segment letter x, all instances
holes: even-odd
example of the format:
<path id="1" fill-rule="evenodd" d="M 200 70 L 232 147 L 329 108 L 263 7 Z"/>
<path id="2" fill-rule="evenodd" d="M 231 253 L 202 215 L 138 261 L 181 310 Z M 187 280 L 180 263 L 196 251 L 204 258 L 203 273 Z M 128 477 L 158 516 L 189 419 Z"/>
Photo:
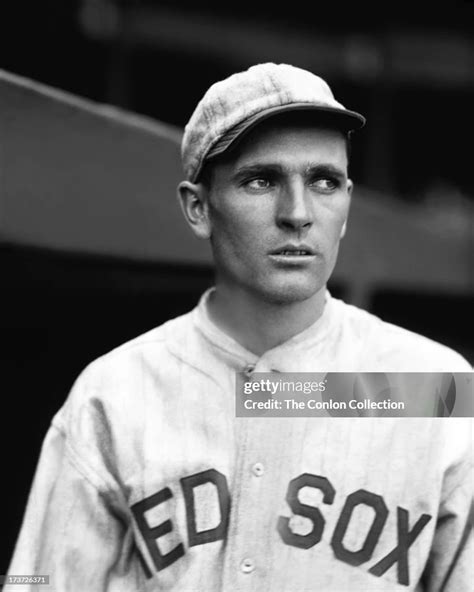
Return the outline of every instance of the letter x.
<path id="1" fill-rule="evenodd" d="M 397 507 L 397 522 L 398 544 L 392 551 L 369 570 L 371 574 L 380 577 L 397 561 L 397 572 L 398 582 L 403 585 L 409 586 L 409 575 L 408 550 L 425 526 L 430 521 L 431 516 L 427 514 L 422 514 L 410 532 L 409 527 L 409 512 L 403 508 Z"/>

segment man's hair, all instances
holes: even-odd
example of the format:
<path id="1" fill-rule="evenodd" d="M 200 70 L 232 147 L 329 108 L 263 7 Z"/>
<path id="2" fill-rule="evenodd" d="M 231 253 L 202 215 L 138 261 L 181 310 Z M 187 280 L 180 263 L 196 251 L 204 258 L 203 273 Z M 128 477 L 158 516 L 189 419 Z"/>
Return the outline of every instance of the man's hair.
<path id="1" fill-rule="evenodd" d="M 351 152 L 351 136 L 352 132 L 341 130 L 339 126 L 335 125 L 336 120 L 330 116 L 327 117 L 319 115 L 318 119 L 314 120 L 314 115 L 311 121 L 308 120 L 308 113 L 295 111 L 282 114 L 277 116 L 281 123 L 282 127 L 289 124 L 296 124 L 300 126 L 317 127 L 326 127 L 330 129 L 339 130 L 345 139 L 347 160 L 349 168 Z M 239 144 L 238 142 L 236 146 L 231 146 L 228 150 L 221 154 L 206 161 L 196 182 L 203 184 L 206 189 L 211 189 L 213 181 L 213 174 L 215 167 L 221 164 L 227 163 L 233 159 L 235 151 Z M 272 124 L 276 116 L 259 124 L 258 128 L 267 123 Z"/>

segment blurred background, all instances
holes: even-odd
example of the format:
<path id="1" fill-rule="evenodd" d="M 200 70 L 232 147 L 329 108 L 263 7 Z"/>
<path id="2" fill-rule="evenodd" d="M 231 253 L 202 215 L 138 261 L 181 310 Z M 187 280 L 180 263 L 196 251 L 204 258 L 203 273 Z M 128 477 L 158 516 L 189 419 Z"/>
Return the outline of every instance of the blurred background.
<path id="1" fill-rule="evenodd" d="M 192 308 L 213 279 L 209 250 L 193 238 L 182 221 L 175 198 L 175 184 L 180 180 L 179 145 L 182 129 L 200 97 L 212 82 L 261 61 L 288 62 L 324 76 L 344 105 L 367 115 L 368 126 L 353 138 L 351 173 L 356 185 L 349 228 L 330 287 L 333 294 L 391 321 L 451 346 L 474 362 L 472 330 L 474 185 L 472 173 L 472 108 L 474 96 L 474 1 L 386 2 L 374 9 L 369 2 L 289 3 L 241 0 L 236 4 L 182 0 L 82 0 L 30 2 L 19 0 L 2 4 L 0 23 L 0 193 L 1 345 L 3 505 L 0 573 L 5 573 L 19 526 L 41 442 L 53 414 L 59 409 L 75 377 L 87 363 L 124 341 Z"/>

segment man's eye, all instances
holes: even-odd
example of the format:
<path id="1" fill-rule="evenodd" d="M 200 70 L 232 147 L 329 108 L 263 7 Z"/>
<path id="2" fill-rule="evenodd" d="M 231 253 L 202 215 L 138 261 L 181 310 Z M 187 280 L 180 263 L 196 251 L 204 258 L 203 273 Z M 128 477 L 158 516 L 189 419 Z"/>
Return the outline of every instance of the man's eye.
<path id="1" fill-rule="evenodd" d="M 253 189 L 259 190 L 268 188 L 272 185 L 271 184 L 269 180 L 264 178 L 255 178 L 247 181 L 245 184 L 248 188 Z"/>
<path id="2" fill-rule="evenodd" d="M 338 182 L 333 179 L 329 178 L 319 178 L 311 181 L 311 186 L 315 187 L 319 190 L 325 192 L 330 192 L 335 190 L 339 186 Z"/>

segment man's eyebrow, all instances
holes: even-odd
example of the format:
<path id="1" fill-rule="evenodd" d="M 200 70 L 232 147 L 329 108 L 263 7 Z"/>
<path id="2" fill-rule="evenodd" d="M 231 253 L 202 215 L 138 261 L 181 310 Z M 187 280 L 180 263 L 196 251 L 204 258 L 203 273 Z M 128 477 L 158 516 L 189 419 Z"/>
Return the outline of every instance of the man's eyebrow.
<path id="1" fill-rule="evenodd" d="M 272 163 L 257 163 L 255 164 L 243 165 L 239 167 L 235 170 L 234 177 L 239 179 L 245 177 L 254 175 L 269 174 L 283 174 L 284 169 L 281 165 Z"/>
<path id="2" fill-rule="evenodd" d="M 235 170 L 233 177 L 239 179 L 255 175 L 284 174 L 288 172 L 285 167 L 277 163 L 256 163 L 254 164 L 242 165 Z M 307 176 L 321 175 L 321 174 L 334 176 L 342 178 L 346 177 L 347 172 L 344 168 L 336 166 L 331 163 L 307 163 L 304 167 L 304 174 Z"/>
<path id="3" fill-rule="evenodd" d="M 316 164 L 310 164 L 306 167 L 305 172 L 307 176 L 316 175 L 329 175 L 337 177 L 343 178 L 347 176 L 347 172 L 344 168 L 336 166 L 331 163 L 320 163 Z"/>

